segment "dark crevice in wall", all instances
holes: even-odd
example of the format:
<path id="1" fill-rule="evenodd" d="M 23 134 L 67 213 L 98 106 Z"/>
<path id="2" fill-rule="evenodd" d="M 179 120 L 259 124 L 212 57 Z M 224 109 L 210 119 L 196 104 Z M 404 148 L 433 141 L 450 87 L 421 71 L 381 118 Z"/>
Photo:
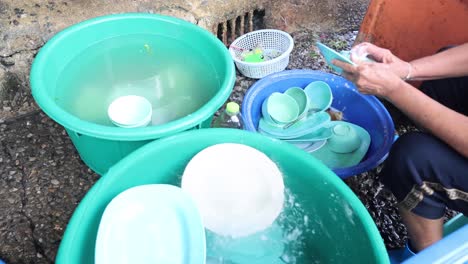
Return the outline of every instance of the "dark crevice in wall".
<path id="1" fill-rule="evenodd" d="M 257 9 L 247 12 L 242 15 L 229 20 L 227 20 L 218 24 L 216 30 L 216 35 L 224 44 L 228 45 L 232 42 L 238 37 L 244 34 L 255 30 L 264 29 L 265 27 L 265 10 L 261 9 Z"/>

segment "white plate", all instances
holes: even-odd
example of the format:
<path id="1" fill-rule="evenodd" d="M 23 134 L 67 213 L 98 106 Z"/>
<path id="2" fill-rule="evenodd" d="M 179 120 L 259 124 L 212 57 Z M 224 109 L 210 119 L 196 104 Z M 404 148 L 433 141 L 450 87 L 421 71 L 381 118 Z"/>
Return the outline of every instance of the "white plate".
<path id="1" fill-rule="evenodd" d="M 193 157 L 186 167 L 182 179 L 182 189 L 190 193 L 198 207 L 206 228 L 220 235 L 228 235 L 234 237 L 240 237 L 249 235 L 269 227 L 281 212 L 284 200 L 284 186 L 282 174 L 274 162 L 263 153 L 254 148 L 241 144 L 225 143 L 211 146 L 203 150 Z"/>
<path id="2" fill-rule="evenodd" d="M 127 190 L 116 196 L 106 207 L 99 226 L 96 243 L 95 260 L 97 264 L 135 263 L 199 264 L 205 263 L 206 255 L 206 248 L 204 228 L 199 213 L 189 195 L 183 192 L 179 187 L 163 184 L 151 184 L 138 186 Z"/>

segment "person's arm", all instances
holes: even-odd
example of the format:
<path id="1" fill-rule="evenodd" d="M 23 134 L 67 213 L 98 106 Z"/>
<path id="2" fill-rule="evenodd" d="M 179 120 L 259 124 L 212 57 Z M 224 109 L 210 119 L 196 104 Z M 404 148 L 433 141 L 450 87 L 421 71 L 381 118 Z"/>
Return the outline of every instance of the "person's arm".
<path id="1" fill-rule="evenodd" d="M 360 63 L 356 66 L 336 60 L 332 63 L 341 68 L 345 71 L 345 77 L 354 82 L 361 93 L 377 95 L 386 99 L 398 108 L 414 121 L 445 142 L 464 156 L 468 158 L 468 117 L 458 113 L 440 104 L 417 89 L 404 81 L 390 69 L 390 65 L 382 63 Z"/>
<path id="2" fill-rule="evenodd" d="M 397 88 L 393 89 L 391 93 L 386 96 L 387 100 L 397 107 L 409 117 L 429 131 L 434 135 L 449 145 L 465 157 L 468 157 L 468 117 L 444 106 L 426 95 L 424 93 L 405 82 L 400 81 Z"/>
<path id="3" fill-rule="evenodd" d="M 390 70 L 403 79 L 407 77 L 412 80 L 424 80 L 446 78 L 451 77 L 468 76 L 468 43 L 453 47 L 442 52 L 429 56 L 414 60 L 410 62 L 406 62 L 393 55 L 391 51 L 387 49 L 381 48 L 370 43 L 364 42 L 353 47 L 351 51 L 351 60 L 356 61 L 353 54 L 365 53 L 378 62 L 380 62 L 388 65 Z"/>
<path id="4" fill-rule="evenodd" d="M 412 71 L 411 79 L 420 80 L 437 79 L 453 77 L 468 76 L 468 43 L 453 47 L 442 52 L 436 54 L 411 61 Z"/>

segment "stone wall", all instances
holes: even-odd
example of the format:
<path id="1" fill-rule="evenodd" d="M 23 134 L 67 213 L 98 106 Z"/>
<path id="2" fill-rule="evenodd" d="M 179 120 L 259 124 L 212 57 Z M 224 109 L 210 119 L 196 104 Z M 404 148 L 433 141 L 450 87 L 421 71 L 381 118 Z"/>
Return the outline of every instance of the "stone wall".
<path id="1" fill-rule="evenodd" d="M 36 106 L 26 99 L 29 93 L 29 74 L 30 66 L 35 55 L 48 39 L 61 30 L 71 25 L 92 17 L 109 14 L 127 12 L 141 12 L 165 14 L 181 18 L 201 26 L 211 31 L 215 34 L 219 24 L 235 18 L 253 10 L 264 10 L 264 22 L 266 27 L 281 29 L 290 32 L 304 28 L 320 30 L 342 29 L 336 25 L 341 18 L 351 15 L 346 5 L 367 5 L 369 0 L 290 0 L 286 1 L 276 0 L 181 0 L 162 1 L 158 0 L 85 0 L 65 1 L 51 0 L 47 1 L 33 0 L 0 0 L 0 120 L 5 118 L 14 113 L 26 112 Z"/>

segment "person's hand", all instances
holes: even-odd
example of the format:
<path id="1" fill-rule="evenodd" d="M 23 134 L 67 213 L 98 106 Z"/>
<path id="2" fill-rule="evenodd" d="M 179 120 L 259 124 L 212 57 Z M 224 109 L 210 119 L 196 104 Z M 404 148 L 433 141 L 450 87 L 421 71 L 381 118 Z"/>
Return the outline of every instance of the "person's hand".
<path id="1" fill-rule="evenodd" d="M 381 63 L 388 65 L 388 69 L 390 70 L 402 79 L 409 77 L 411 69 L 410 70 L 411 65 L 407 62 L 403 61 L 393 54 L 390 50 L 379 47 L 367 42 L 363 42 L 355 46 L 351 49 L 351 60 L 354 62 L 364 55 L 367 55 L 374 60 Z"/>
<path id="2" fill-rule="evenodd" d="M 332 63 L 337 66 L 343 69 L 343 76 L 354 83 L 362 94 L 370 94 L 383 97 L 388 99 L 400 86 L 400 82 L 403 82 L 391 69 L 389 64 L 374 62 L 365 62 L 355 61 L 356 65 L 352 65 L 343 61 L 333 60 Z"/>

